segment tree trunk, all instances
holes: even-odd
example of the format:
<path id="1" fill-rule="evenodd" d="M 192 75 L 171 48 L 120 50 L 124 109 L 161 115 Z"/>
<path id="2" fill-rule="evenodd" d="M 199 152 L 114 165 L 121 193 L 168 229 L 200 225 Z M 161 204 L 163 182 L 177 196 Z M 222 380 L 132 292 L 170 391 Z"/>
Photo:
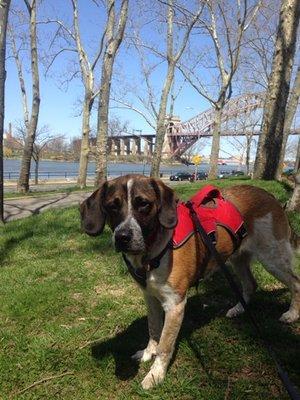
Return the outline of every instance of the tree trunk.
<path id="1" fill-rule="evenodd" d="M 0 0 L 0 222 L 4 223 L 4 218 L 3 201 L 4 197 L 3 182 L 3 141 L 4 125 L 5 91 L 5 86 L 6 72 L 5 68 L 6 46 L 6 37 L 8 14 L 10 4 L 10 0 Z"/>
<path id="2" fill-rule="evenodd" d="M 36 1 L 33 0 L 31 8 L 28 9 L 30 16 L 30 35 L 31 57 L 32 90 L 32 102 L 30 122 L 28 132 L 27 130 L 28 137 L 25 141 L 22 158 L 20 174 L 18 182 L 18 191 L 23 192 L 28 192 L 29 190 L 30 163 L 33 149 L 38 121 L 40 102 L 39 79 L 38 61 L 37 44 L 36 19 Z"/>
<path id="3" fill-rule="evenodd" d="M 255 163 L 254 178 L 261 178 L 271 180 L 275 178 L 279 162 L 283 139 L 283 135 L 286 105 L 289 93 L 292 66 L 295 51 L 296 37 L 299 22 L 300 8 L 300 4 L 299 0 L 282 0 L 279 22 L 273 59 L 272 70 L 269 80 L 261 130 Z"/>
<path id="4" fill-rule="evenodd" d="M 39 165 L 39 158 L 38 155 L 35 159 L 35 185 L 38 185 L 38 181 Z"/>
<path id="5" fill-rule="evenodd" d="M 218 168 L 218 164 L 220 145 L 221 123 L 222 117 L 222 113 L 224 105 L 216 105 L 215 108 L 215 112 L 214 125 L 212 135 L 212 144 L 210 158 L 210 167 L 208 175 L 208 179 L 216 179 L 217 177 Z"/>
<path id="6" fill-rule="evenodd" d="M 19 178 L 18 183 L 18 188 L 19 192 L 23 193 L 27 193 L 29 190 L 30 169 L 31 165 L 31 161 L 33 150 L 34 142 L 34 138 L 31 133 L 27 133 L 25 138 L 23 152 L 21 161 L 21 165 Z"/>
<path id="7" fill-rule="evenodd" d="M 249 175 L 250 173 L 250 156 L 251 146 L 252 136 L 247 135 L 246 138 L 246 175 Z"/>
<path id="8" fill-rule="evenodd" d="M 297 151 L 295 163 L 294 168 L 294 173 L 297 173 L 298 170 L 300 170 L 300 138 L 299 136 L 298 142 Z"/>
<path id="9" fill-rule="evenodd" d="M 107 44 L 103 60 L 102 68 L 101 85 L 99 97 L 98 111 L 97 128 L 96 159 L 95 187 L 99 185 L 101 181 L 107 179 L 107 147 L 108 125 L 108 117 L 110 94 L 111 83 L 114 61 L 118 50 L 123 38 L 127 20 L 128 8 L 128 0 L 122 0 L 121 8 L 119 18 L 117 31 L 115 34 L 115 5 L 114 0 L 108 0 L 108 19 L 106 33 Z"/>
<path id="10" fill-rule="evenodd" d="M 280 180 L 283 169 L 285 153 L 287 141 L 290 133 L 292 124 L 297 108 L 300 95 L 300 65 L 298 68 L 296 76 L 293 87 L 291 91 L 289 100 L 287 105 L 285 117 L 283 136 L 283 141 L 278 168 L 276 174 L 276 178 Z"/>
<path id="11" fill-rule="evenodd" d="M 96 169 L 95 186 L 99 186 L 102 181 L 107 179 L 107 142 L 109 102 L 110 98 L 110 93 L 112 74 L 113 69 L 114 57 L 109 55 L 105 55 L 102 69 L 101 88 L 99 98 L 97 129 L 96 156 Z"/>
<path id="12" fill-rule="evenodd" d="M 90 118 L 92 106 L 94 101 L 92 95 L 88 93 L 86 93 L 83 106 L 82 117 L 82 133 L 81 146 L 80 157 L 78 177 L 77 184 L 82 188 L 86 187 L 87 172 L 88 164 L 90 149 L 89 139 L 90 135 Z"/>
<path id="13" fill-rule="evenodd" d="M 294 191 L 289 203 L 288 208 L 289 211 L 295 211 L 300 212 L 300 169 L 298 169 L 298 171 L 295 177 L 294 176 L 295 184 Z"/>
<path id="14" fill-rule="evenodd" d="M 168 62 L 168 70 L 167 75 L 163 89 L 160 102 L 160 106 L 157 119 L 156 138 L 154 155 L 152 159 L 151 170 L 151 177 L 159 177 L 159 172 L 161 160 L 162 152 L 163 145 L 166 131 L 166 113 L 167 105 L 169 94 L 173 80 L 174 76 L 174 71 L 175 67 L 174 63 Z"/>

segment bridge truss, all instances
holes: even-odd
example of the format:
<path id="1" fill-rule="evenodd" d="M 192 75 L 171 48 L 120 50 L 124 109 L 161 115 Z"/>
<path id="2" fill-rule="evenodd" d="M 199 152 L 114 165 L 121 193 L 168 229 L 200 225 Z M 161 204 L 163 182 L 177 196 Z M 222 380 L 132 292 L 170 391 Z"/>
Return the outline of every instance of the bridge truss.
<path id="1" fill-rule="evenodd" d="M 183 123 L 170 123 L 166 137 L 165 146 L 165 151 L 175 158 L 179 158 L 193 145 L 201 138 L 212 136 L 212 132 L 214 125 L 215 110 L 211 108 Z M 221 125 L 221 136 L 236 136 L 245 135 L 246 133 L 241 129 L 236 130 L 231 128 L 227 128 L 230 124 L 230 122 L 236 120 L 238 117 L 247 116 L 259 109 L 263 108 L 265 96 L 265 93 L 252 93 L 234 98 L 228 101 L 223 110 Z M 300 133 L 300 129 L 292 133 L 296 134 Z"/>

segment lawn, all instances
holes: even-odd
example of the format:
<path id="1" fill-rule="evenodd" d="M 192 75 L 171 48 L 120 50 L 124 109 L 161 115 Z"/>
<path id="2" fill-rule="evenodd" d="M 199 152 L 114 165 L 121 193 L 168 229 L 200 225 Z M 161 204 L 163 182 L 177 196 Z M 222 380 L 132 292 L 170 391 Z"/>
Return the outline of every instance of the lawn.
<path id="1" fill-rule="evenodd" d="M 148 392 L 142 391 L 140 383 L 150 367 L 150 363 L 139 365 L 130 360 L 130 355 L 145 345 L 147 341 L 146 309 L 140 292 L 124 268 L 120 255 L 113 251 L 108 228 L 100 238 L 91 238 L 81 233 L 77 207 L 61 210 L 55 210 L 7 224 L 2 230 L 0 241 L 1 250 L 0 359 L 0 398 L 83 400 L 110 399 L 194 400 L 287 399 L 272 362 L 244 316 L 231 320 L 225 319 L 225 312 L 234 302 L 234 298 L 221 274 L 217 274 L 211 279 L 190 292 L 186 315 L 176 350 L 176 354 L 163 384 Z M 272 343 L 294 382 L 300 387 L 300 323 L 287 327 L 277 320 L 289 304 L 289 292 L 256 264 L 255 273 L 260 286 L 251 304 L 252 309 L 263 328 L 265 335 Z M 290 192 L 284 185 L 272 182 L 250 182 L 268 189 L 284 203 L 288 200 Z M 175 189 L 182 198 L 188 198 L 200 185 L 196 183 L 180 185 Z M 299 215 L 292 218 L 295 228 L 300 229 Z M 229 185 L 229 180 L 223 180 L 220 185 Z"/>

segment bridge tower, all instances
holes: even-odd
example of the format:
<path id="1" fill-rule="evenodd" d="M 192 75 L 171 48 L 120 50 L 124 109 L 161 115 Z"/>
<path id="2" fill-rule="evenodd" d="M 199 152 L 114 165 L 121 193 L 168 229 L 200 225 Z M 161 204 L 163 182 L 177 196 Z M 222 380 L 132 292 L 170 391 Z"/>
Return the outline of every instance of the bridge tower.
<path id="1" fill-rule="evenodd" d="M 166 132 L 163 145 L 162 152 L 162 158 L 165 159 L 170 158 L 170 156 L 173 152 L 172 139 L 171 134 L 172 136 L 173 127 L 181 123 L 181 121 L 180 117 L 176 116 L 168 116 L 167 114 L 165 122 L 166 128 Z"/>

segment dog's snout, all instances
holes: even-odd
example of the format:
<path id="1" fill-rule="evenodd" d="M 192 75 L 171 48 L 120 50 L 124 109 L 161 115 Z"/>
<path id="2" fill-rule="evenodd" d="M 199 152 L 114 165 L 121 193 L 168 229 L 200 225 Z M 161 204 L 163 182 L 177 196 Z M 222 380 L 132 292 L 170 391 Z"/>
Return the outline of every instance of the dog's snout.
<path id="1" fill-rule="evenodd" d="M 117 249 L 123 250 L 130 244 L 131 240 L 132 240 L 133 234 L 132 230 L 127 228 L 128 229 L 122 229 L 115 232 L 115 244 Z"/>
<path id="2" fill-rule="evenodd" d="M 129 243 L 132 238 L 132 231 L 130 230 L 124 230 L 117 232 L 115 236 L 115 240 L 118 241 L 125 243 Z"/>

